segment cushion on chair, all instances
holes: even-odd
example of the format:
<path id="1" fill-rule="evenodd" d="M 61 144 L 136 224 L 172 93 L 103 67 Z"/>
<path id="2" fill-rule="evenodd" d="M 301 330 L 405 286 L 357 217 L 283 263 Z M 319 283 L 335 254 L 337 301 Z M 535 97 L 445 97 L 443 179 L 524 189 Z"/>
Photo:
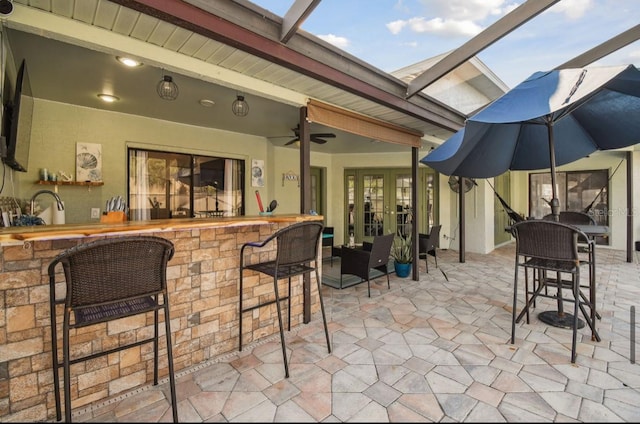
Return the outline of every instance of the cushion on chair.
<path id="1" fill-rule="evenodd" d="M 150 296 L 103 305 L 80 308 L 74 309 L 76 326 L 83 326 L 120 318 L 156 309 L 156 301 Z"/>

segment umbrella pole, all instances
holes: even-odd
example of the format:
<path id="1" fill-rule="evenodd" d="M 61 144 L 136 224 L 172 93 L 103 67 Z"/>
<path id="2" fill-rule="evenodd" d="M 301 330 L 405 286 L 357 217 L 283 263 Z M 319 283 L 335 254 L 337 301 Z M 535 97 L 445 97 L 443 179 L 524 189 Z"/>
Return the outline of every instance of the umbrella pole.
<path id="1" fill-rule="evenodd" d="M 562 292 L 560 281 L 561 277 L 560 273 L 557 273 L 556 277 L 558 280 L 557 307 L 557 311 L 546 311 L 539 313 L 538 318 L 543 322 L 557 327 L 566 328 L 572 328 L 574 319 L 574 314 L 565 313 L 563 309 Z M 550 157 L 550 162 L 552 185 L 552 194 L 551 207 L 553 216 L 555 221 L 559 222 L 559 202 L 556 185 L 556 175 L 555 152 L 554 143 L 553 124 L 552 117 L 548 115 L 546 123 L 548 129 L 548 133 Z M 584 327 L 584 321 L 578 319 L 578 328 Z M 540 278 L 547 278 L 543 274 Z"/>
<path id="2" fill-rule="evenodd" d="M 559 222 L 559 201 L 557 192 L 556 179 L 555 147 L 554 144 L 553 122 L 550 117 L 547 121 L 548 137 L 550 160 L 550 166 L 552 185 L 552 192 L 551 207 L 554 221 Z M 558 284 L 557 307 L 558 307 L 557 314 L 560 318 L 564 317 L 563 305 L 559 280 L 560 282 L 560 273 L 557 273 Z"/>
<path id="3" fill-rule="evenodd" d="M 552 195 L 551 204 L 550 204 L 553 216 L 555 221 L 559 221 L 559 202 L 557 190 L 556 179 L 556 171 L 555 150 L 554 143 L 553 122 L 551 117 L 549 116 L 546 123 L 548 131 L 548 137 L 550 160 L 550 168 L 552 184 Z"/>

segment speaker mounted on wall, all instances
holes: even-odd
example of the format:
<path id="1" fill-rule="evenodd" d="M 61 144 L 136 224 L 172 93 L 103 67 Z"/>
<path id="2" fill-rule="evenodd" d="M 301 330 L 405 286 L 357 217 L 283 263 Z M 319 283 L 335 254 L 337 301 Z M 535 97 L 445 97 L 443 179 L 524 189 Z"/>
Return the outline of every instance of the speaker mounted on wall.
<path id="1" fill-rule="evenodd" d="M 6 16 L 10 15 L 13 11 L 14 10 L 14 6 L 12 0 L 0 0 L 0 16 Z"/>

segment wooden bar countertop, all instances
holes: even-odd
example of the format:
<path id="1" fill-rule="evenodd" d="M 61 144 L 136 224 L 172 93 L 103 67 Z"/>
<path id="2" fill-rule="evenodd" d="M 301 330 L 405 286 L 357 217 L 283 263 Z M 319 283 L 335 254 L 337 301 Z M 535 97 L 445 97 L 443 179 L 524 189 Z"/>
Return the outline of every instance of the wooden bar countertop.
<path id="1" fill-rule="evenodd" d="M 283 215 L 259 216 L 218 217 L 212 218 L 182 218 L 139 221 L 129 221 L 118 223 L 94 223 L 9 227 L 0 229 L 0 244 L 4 245 L 28 241 L 64 239 L 106 235 L 112 234 L 116 235 L 134 232 L 148 232 L 169 231 L 219 227 L 229 227 L 253 225 L 263 225 L 272 223 L 314 221 L 323 220 L 322 216 L 316 215 L 287 214 Z"/>

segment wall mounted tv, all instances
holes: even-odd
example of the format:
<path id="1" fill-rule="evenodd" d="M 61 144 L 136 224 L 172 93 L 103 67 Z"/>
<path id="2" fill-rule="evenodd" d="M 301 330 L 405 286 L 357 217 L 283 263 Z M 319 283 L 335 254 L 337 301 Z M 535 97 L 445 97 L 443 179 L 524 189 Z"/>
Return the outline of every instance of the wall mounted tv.
<path id="1" fill-rule="evenodd" d="M 31 90 L 26 62 L 24 59 L 18 71 L 13 102 L 9 102 L 5 105 L 4 116 L 4 134 L 6 138 L 6 154 L 3 158 L 3 162 L 12 168 L 18 171 L 26 172 L 28 167 L 32 119 L 34 103 Z"/>

